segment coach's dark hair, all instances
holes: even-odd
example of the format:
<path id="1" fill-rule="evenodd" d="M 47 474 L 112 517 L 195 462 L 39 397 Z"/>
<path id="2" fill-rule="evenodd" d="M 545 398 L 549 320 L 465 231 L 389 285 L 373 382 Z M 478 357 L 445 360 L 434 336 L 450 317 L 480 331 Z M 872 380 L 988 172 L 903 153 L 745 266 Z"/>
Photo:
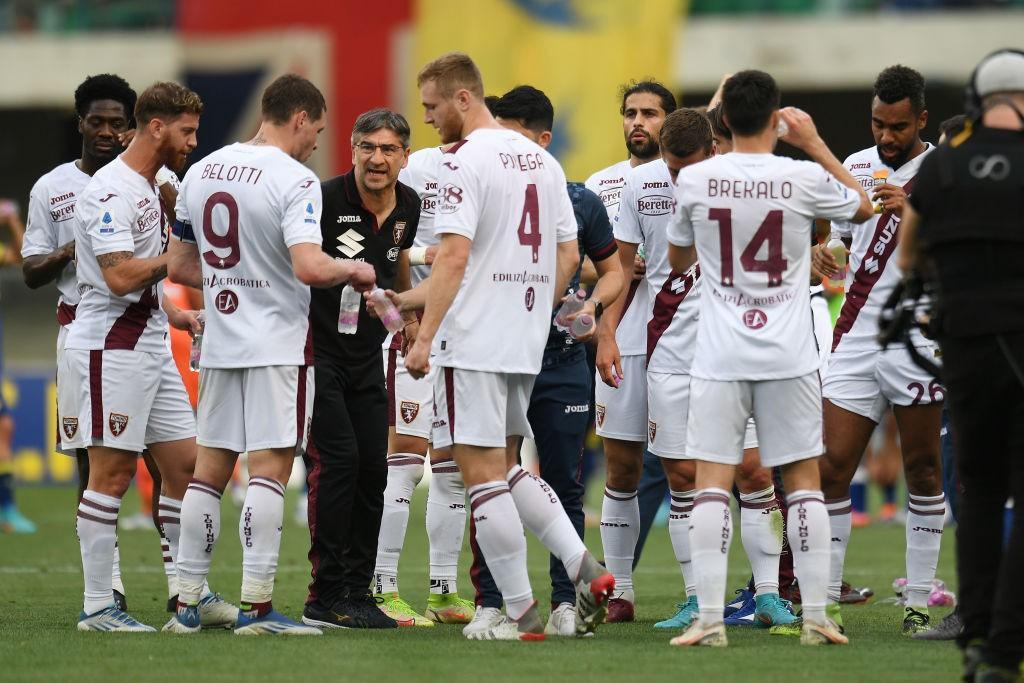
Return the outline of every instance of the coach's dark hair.
<path id="1" fill-rule="evenodd" d="M 309 80 L 295 74 L 285 74 L 274 80 L 263 92 L 261 104 L 262 119 L 276 125 L 286 124 L 296 112 L 305 111 L 311 120 L 316 121 L 322 117 L 327 108 L 324 97 L 320 90 Z"/>
<path id="2" fill-rule="evenodd" d="M 491 108 L 492 113 L 496 116 L 505 119 L 518 121 L 527 129 L 539 134 L 553 130 L 554 113 L 553 106 L 550 100 L 544 92 L 532 86 L 526 85 L 519 85 L 498 98 Z"/>
<path id="3" fill-rule="evenodd" d="M 661 149 L 681 158 L 689 156 L 698 151 L 704 151 L 707 155 L 711 154 L 713 147 L 713 138 L 711 124 L 707 117 L 698 110 L 690 108 L 680 108 L 669 114 L 662 125 L 660 136 L 660 143 Z"/>
<path id="4" fill-rule="evenodd" d="M 876 79 L 873 90 L 873 95 L 886 104 L 893 104 L 904 99 L 909 99 L 912 110 L 916 113 L 920 113 L 926 108 L 925 95 L 925 79 L 917 70 L 901 65 L 894 65 L 883 70 Z"/>
<path id="5" fill-rule="evenodd" d="M 75 92 L 75 108 L 79 117 L 84 118 L 93 102 L 100 100 L 112 100 L 121 104 L 124 108 L 126 117 L 130 124 L 134 119 L 134 112 L 138 96 L 125 79 L 115 74 L 99 74 L 86 78 L 77 88 Z"/>
<path id="6" fill-rule="evenodd" d="M 734 135 L 753 136 L 763 131 L 770 121 L 772 113 L 780 107 L 781 93 L 773 77 L 765 72 L 757 70 L 745 70 L 737 73 L 728 79 L 723 87 L 722 104 L 723 113 Z"/>
<path id="7" fill-rule="evenodd" d="M 963 114 L 958 114 L 946 119 L 939 124 L 938 129 L 940 137 L 945 136 L 946 142 L 961 133 L 966 128 L 967 117 Z"/>
<path id="8" fill-rule="evenodd" d="M 386 129 L 392 131 L 400 138 L 402 146 L 408 150 L 410 143 L 410 125 L 402 115 L 385 108 L 375 108 L 360 115 L 356 120 L 352 130 L 352 143 L 356 144 L 365 136 L 382 129 Z"/>
<path id="9" fill-rule="evenodd" d="M 626 99 L 632 95 L 640 93 L 649 93 L 658 97 L 662 108 L 666 114 L 673 112 L 677 108 L 676 100 L 671 91 L 658 81 L 651 79 L 646 79 L 639 82 L 635 81 L 625 84 L 620 89 L 620 114 L 624 115 L 626 108 Z"/>
<path id="10" fill-rule="evenodd" d="M 712 127 L 714 133 L 717 137 L 732 140 L 732 132 L 725 122 L 723 115 L 723 109 L 721 105 L 717 106 L 707 111 L 706 115 Z"/>
<path id="11" fill-rule="evenodd" d="M 135 106 L 135 118 L 139 126 L 144 126 L 152 120 L 158 118 L 169 121 L 173 120 L 184 114 L 189 113 L 198 115 L 202 113 L 204 106 L 198 94 L 174 82 L 157 82 L 148 88 L 140 94 Z"/>

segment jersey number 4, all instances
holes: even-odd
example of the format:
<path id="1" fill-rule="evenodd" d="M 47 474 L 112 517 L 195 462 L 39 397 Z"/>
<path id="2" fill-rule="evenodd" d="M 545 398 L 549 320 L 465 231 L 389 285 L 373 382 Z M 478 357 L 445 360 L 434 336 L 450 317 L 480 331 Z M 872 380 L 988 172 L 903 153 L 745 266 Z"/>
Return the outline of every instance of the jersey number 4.
<path id="1" fill-rule="evenodd" d="M 542 240 L 542 235 L 540 231 L 539 204 L 536 184 L 527 184 L 523 208 L 517 232 L 519 243 L 532 249 L 532 263 L 538 263 L 540 254 L 540 248 Z"/>
<path id="2" fill-rule="evenodd" d="M 762 272 L 768 274 L 768 287 L 781 286 L 783 274 L 789 264 L 783 256 L 783 210 L 770 210 L 740 256 L 740 264 L 745 272 Z M 708 213 L 709 219 L 718 222 L 721 254 L 721 286 L 731 287 L 734 285 L 734 272 L 731 209 L 711 208 Z M 768 246 L 766 259 L 758 259 L 757 254 L 765 242 Z"/>
<path id="3" fill-rule="evenodd" d="M 217 192 L 210 195 L 203 209 L 202 230 L 205 242 L 212 248 L 202 253 L 202 257 L 207 264 L 216 269 L 228 269 L 237 265 L 240 260 L 240 254 L 238 228 L 239 216 L 238 204 L 233 196 L 225 192 Z M 227 221 L 226 232 L 222 235 L 217 233 L 213 227 L 213 211 L 218 206 L 223 206 L 227 212 Z M 227 254 L 223 255 L 217 253 L 213 249 L 227 250 Z"/>

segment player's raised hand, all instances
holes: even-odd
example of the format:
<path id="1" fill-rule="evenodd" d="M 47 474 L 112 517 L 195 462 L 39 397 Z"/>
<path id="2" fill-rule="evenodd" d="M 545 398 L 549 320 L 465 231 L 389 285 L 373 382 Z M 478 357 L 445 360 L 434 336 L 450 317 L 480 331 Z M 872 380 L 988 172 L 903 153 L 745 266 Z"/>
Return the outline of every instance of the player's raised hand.
<path id="1" fill-rule="evenodd" d="M 808 151 L 808 148 L 822 142 L 811 116 L 804 111 L 794 107 L 786 107 L 779 110 L 779 115 L 788 128 L 788 132 L 780 139 L 804 151 Z"/>
<path id="2" fill-rule="evenodd" d="M 822 244 L 812 247 L 812 274 L 818 277 L 833 279 L 839 274 L 839 267 L 835 257 L 825 244 Z"/>
<path id="3" fill-rule="evenodd" d="M 887 183 L 872 188 L 872 201 L 881 205 L 883 210 L 894 214 L 901 217 L 906 203 L 907 196 L 903 188 Z"/>
<path id="4" fill-rule="evenodd" d="M 618 388 L 624 376 L 622 371 L 621 358 L 617 344 L 613 336 L 602 338 L 598 344 L 596 359 L 596 366 L 601 377 L 605 384 L 614 388 Z"/>
<path id="5" fill-rule="evenodd" d="M 355 290 L 359 292 L 366 292 L 372 290 L 376 283 L 376 276 L 374 268 L 371 264 L 361 261 L 352 261 L 347 263 L 350 267 L 350 271 L 347 282 L 352 285 Z"/>
<path id="6" fill-rule="evenodd" d="M 429 358 L 431 342 L 421 338 L 417 338 L 405 356 L 405 368 L 414 379 L 421 379 L 427 375 L 430 369 Z"/>

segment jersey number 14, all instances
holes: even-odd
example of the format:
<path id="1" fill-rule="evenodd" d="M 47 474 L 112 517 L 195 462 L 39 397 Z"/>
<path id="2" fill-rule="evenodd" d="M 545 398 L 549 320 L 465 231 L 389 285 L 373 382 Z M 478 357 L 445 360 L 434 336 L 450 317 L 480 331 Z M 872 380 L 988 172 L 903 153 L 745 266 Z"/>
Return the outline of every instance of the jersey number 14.
<path id="1" fill-rule="evenodd" d="M 788 265 L 788 261 L 783 257 L 783 210 L 770 210 L 740 256 L 740 264 L 745 272 L 762 272 L 768 274 L 768 287 L 779 287 L 782 283 L 782 277 Z M 721 285 L 727 287 L 734 287 L 734 272 L 732 230 L 732 215 L 730 209 L 711 208 L 708 212 L 709 219 L 718 222 L 721 254 Z M 758 260 L 757 255 L 764 243 L 767 243 L 767 258 Z"/>

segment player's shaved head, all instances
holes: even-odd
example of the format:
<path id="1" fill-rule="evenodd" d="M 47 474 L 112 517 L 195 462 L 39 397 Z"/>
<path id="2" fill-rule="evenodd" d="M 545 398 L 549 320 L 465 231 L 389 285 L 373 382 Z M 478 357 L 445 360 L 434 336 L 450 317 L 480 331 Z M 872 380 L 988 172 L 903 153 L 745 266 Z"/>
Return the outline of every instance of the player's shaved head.
<path id="1" fill-rule="evenodd" d="M 261 111 L 263 119 L 274 125 L 285 125 L 297 112 L 305 111 L 311 121 L 319 121 L 323 116 L 327 108 L 323 94 L 311 81 L 295 74 L 285 74 L 274 80 L 263 92 L 261 104 Z"/>
<path id="2" fill-rule="evenodd" d="M 753 136 L 763 131 L 771 119 L 773 113 L 780 107 L 781 93 L 773 77 L 765 72 L 757 70 L 747 70 L 739 72 L 728 79 L 723 88 L 722 107 L 727 126 L 732 130 L 733 134 L 743 136 Z"/>
<path id="3" fill-rule="evenodd" d="M 198 94 L 174 82 L 158 82 L 146 89 L 139 97 L 135 107 L 135 117 L 139 126 L 144 126 L 151 121 L 158 118 L 165 121 L 171 121 L 184 114 L 201 114 L 204 106 Z"/>
<path id="4" fill-rule="evenodd" d="M 422 68 L 417 77 L 417 86 L 421 87 L 427 82 L 434 82 L 440 95 L 445 98 L 450 98 L 457 92 L 464 89 L 480 100 L 484 99 L 484 89 L 482 75 L 475 63 L 467 54 L 459 52 L 451 52 L 442 55 L 429 63 Z"/>

